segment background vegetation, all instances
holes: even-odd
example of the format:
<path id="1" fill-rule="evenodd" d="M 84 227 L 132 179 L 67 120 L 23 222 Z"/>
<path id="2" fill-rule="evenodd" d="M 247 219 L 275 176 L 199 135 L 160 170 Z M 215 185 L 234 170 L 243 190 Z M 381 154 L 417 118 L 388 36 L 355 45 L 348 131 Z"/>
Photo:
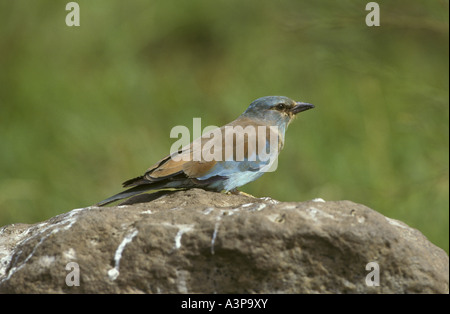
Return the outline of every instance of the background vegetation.
<path id="1" fill-rule="evenodd" d="M 317 105 L 315 109 L 302 114 L 290 127 L 277 170 L 244 187 L 244 191 L 259 196 L 269 196 L 284 201 L 303 201 L 318 197 L 328 200 L 347 199 L 364 204 L 390 217 L 401 220 L 423 232 L 431 241 L 448 251 L 449 239 L 449 129 L 449 1 L 378 1 L 381 9 L 381 27 L 366 27 L 366 0 L 310 1 L 218 0 L 162 1 L 80 0 L 81 27 L 66 27 L 66 1 L 44 0 L 34 1 L 0 1 L 0 226 L 11 223 L 34 223 L 75 208 L 91 205 L 121 190 L 121 182 L 138 175 L 168 152 L 175 139 L 168 138 L 171 128 L 176 125 L 192 126 L 192 117 L 201 117 L 204 125 L 222 125 L 236 118 L 252 100 L 264 95 L 283 95 Z"/>

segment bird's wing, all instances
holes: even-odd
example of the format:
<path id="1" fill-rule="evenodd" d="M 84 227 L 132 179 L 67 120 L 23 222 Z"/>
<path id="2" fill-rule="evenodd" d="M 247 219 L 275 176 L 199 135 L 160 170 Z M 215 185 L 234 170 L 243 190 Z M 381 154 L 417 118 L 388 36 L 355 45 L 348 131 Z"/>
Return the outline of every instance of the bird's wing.
<path id="1" fill-rule="evenodd" d="M 201 143 L 200 148 L 211 138 L 204 136 L 184 147 L 179 151 L 169 155 L 160 160 L 148 169 L 143 176 L 131 179 L 123 183 L 124 187 L 136 186 L 137 185 L 154 183 L 170 179 L 173 180 L 191 178 L 197 178 L 202 176 L 208 172 L 217 162 L 214 160 L 207 161 L 202 158 L 201 152 L 198 154 L 199 158 L 194 158 L 198 156 L 194 152 L 197 143 Z M 213 138 L 212 141 L 219 140 Z"/>
<path id="2" fill-rule="evenodd" d="M 196 176 L 201 180 L 207 180 L 216 177 L 229 178 L 239 173 L 244 173 L 266 171 L 276 159 L 283 145 L 282 135 L 277 128 L 273 128 L 265 123 L 246 118 L 240 118 L 224 126 L 220 129 L 221 135 L 221 143 L 218 154 L 221 157 L 221 161 L 217 163 L 207 172 Z"/>
<path id="3" fill-rule="evenodd" d="M 167 156 L 160 160 L 147 170 L 144 175 L 127 181 L 123 183 L 124 187 L 155 183 L 167 180 L 184 180 L 188 178 L 204 180 L 213 179 L 216 177 L 226 178 L 227 174 L 234 171 L 257 171 L 268 163 L 264 160 L 262 163 L 258 158 L 258 145 L 264 145 L 265 149 L 269 143 L 265 137 L 261 143 L 258 138 L 259 131 L 264 130 L 267 139 L 271 136 L 277 140 L 276 144 L 277 146 L 276 154 L 277 156 L 282 145 L 282 140 L 280 134 L 268 126 L 246 118 L 240 118 L 220 128 L 215 129 L 205 134 L 177 152 Z M 241 136 L 236 136 L 236 134 L 231 134 L 233 140 L 228 139 L 227 127 L 235 128 L 234 131 Z"/>

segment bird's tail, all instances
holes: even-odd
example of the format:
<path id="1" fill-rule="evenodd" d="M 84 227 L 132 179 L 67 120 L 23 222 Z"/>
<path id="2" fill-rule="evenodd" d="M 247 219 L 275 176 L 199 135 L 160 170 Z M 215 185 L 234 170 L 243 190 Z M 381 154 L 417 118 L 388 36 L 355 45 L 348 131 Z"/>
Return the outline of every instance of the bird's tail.
<path id="1" fill-rule="evenodd" d="M 119 200 L 123 199 L 142 193 L 146 191 L 160 189 L 165 186 L 163 185 L 165 184 L 156 184 L 156 186 L 153 182 L 153 184 L 145 184 L 136 186 L 119 193 L 108 198 L 94 205 L 97 206 L 103 206 L 116 201 Z"/>
<path id="2" fill-rule="evenodd" d="M 166 180 L 157 181 L 155 182 L 147 181 L 141 177 L 129 180 L 124 183 L 124 186 L 137 185 L 110 197 L 94 205 L 97 206 L 103 206 L 113 202 L 133 196 L 148 191 L 156 190 L 179 189 L 193 188 L 194 187 L 203 188 L 212 182 L 225 178 L 221 176 L 215 176 L 205 180 L 198 180 L 194 178 L 189 178 L 179 175 L 181 176 L 174 176 Z"/>

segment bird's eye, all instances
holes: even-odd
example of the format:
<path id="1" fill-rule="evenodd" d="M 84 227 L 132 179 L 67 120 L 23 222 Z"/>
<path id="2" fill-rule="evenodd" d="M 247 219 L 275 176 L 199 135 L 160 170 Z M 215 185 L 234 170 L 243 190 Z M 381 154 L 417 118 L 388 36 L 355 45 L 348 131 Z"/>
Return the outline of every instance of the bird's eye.
<path id="1" fill-rule="evenodd" d="M 280 103 L 275 106 L 276 108 L 276 109 L 280 110 L 284 110 L 286 107 L 287 106 L 283 103 Z"/>

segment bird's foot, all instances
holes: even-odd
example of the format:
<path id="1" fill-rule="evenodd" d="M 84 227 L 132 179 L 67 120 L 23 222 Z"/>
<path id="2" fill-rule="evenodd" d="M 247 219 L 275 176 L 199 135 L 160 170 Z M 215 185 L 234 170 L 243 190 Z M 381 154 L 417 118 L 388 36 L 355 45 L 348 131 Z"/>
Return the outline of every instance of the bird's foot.
<path id="1" fill-rule="evenodd" d="M 241 195 L 246 196 L 252 198 L 256 198 L 256 197 L 250 194 L 240 191 L 235 188 L 235 189 L 229 191 L 225 194 L 232 195 L 230 194 L 237 195 Z"/>

